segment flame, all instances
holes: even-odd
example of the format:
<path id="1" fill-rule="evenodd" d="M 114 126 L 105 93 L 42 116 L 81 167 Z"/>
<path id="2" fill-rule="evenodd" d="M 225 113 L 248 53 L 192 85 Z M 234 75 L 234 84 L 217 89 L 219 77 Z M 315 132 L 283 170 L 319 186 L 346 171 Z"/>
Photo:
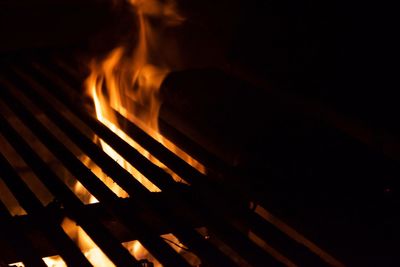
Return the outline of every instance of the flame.
<path id="1" fill-rule="evenodd" d="M 161 135 L 158 128 L 158 116 L 161 104 L 158 94 L 162 82 L 170 70 L 163 55 L 160 31 L 150 23 L 150 18 L 157 18 L 166 27 L 179 25 L 185 20 L 177 13 L 175 3 L 171 0 L 130 0 L 130 6 L 137 19 L 135 25 L 132 25 L 135 44 L 123 44 L 114 48 L 105 58 L 94 59 L 89 63 L 90 73 L 85 82 L 86 93 L 93 99 L 97 119 L 152 162 L 172 175 L 175 181 L 186 182 L 173 172 L 126 134 L 117 119 L 116 112 L 137 125 L 159 142 L 201 172 L 205 174 L 205 167 L 177 147 Z M 62 224 L 64 230 L 78 245 L 90 262 L 95 266 L 107 267 L 115 265 L 101 251 L 84 231 L 73 222 L 67 219 Z M 151 182 L 104 141 L 95 136 L 95 142 L 99 142 L 104 152 L 130 173 L 151 192 L 157 192 L 162 191 Z M 89 158 L 85 157 L 81 159 L 118 197 L 129 197 L 129 195 L 108 177 L 104 175 L 99 167 L 93 165 Z M 146 259 L 152 262 L 157 267 L 162 265 L 137 241 L 122 243 L 130 253 L 137 259 Z M 75 187 L 75 193 L 82 194 L 83 186 L 77 183 Z M 90 195 L 88 203 L 98 202 L 96 198 Z M 114 0 L 115 5 L 119 4 Z"/>
<path id="2" fill-rule="evenodd" d="M 97 119 L 155 164 L 170 173 L 176 181 L 186 182 L 169 169 L 125 133 L 116 118 L 115 112 L 119 113 L 127 119 L 132 121 L 173 152 L 200 171 L 205 174 L 204 167 L 161 135 L 158 128 L 158 118 L 161 102 L 158 96 L 161 83 L 170 70 L 165 62 L 160 45 L 160 35 L 158 29 L 151 24 L 149 18 L 160 18 L 167 26 L 180 24 L 184 19 L 177 13 L 175 3 L 171 1 L 149 0 L 132 0 L 130 1 L 137 18 L 137 22 L 135 36 L 137 40 L 133 49 L 130 44 L 121 45 L 112 50 L 105 58 L 92 60 L 89 65 L 90 74 L 85 83 L 87 93 L 93 98 Z M 99 140 L 104 151 L 126 169 L 150 191 L 161 191 L 158 187 L 153 184 L 102 140 Z"/>

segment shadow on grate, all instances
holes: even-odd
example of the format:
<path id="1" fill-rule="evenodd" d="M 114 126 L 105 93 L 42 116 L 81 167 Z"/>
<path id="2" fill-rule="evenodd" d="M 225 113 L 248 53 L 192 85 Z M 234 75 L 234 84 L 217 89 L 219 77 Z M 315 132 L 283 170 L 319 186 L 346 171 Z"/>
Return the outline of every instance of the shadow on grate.
<path id="1" fill-rule="evenodd" d="M 84 102 L 79 86 L 82 78 L 67 60 L 51 57 L 36 62 L 10 64 L 2 69 L 0 76 L 0 140 L 2 147 L 0 158 L 1 190 L 9 193 L 1 195 L 0 220 L 2 235 L 0 242 L 0 260 L 5 267 L 18 262 L 28 266 L 106 266 L 170 266 L 343 266 L 340 262 L 272 215 L 242 189 L 220 183 L 219 177 L 231 175 L 217 159 L 198 148 L 198 160 L 206 166 L 206 174 L 200 172 L 149 135 L 134 123 L 119 115 L 118 119 L 126 126 L 126 136 L 122 137 L 98 120 Z M 129 143 L 128 138 L 135 141 L 166 167 L 157 166 Z M 101 143 L 105 143 L 118 154 L 117 158 L 105 152 Z M 132 172 L 118 161 L 120 156 L 138 172 Z M 139 179 L 140 174 L 158 190 L 151 190 Z M 179 176 L 181 180 L 173 179 L 171 172 Z"/>

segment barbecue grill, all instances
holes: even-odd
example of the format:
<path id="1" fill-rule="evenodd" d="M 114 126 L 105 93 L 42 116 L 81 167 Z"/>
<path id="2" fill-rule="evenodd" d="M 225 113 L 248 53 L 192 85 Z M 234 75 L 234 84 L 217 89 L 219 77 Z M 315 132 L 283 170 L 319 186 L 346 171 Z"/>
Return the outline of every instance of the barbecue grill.
<path id="1" fill-rule="evenodd" d="M 391 40 L 384 41 L 384 35 L 392 30 L 386 16 L 380 21 L 364 14 L 378 14 L 379 5 L 349 1 L 247 1 L 237 0 L 209 1 L 132 0 L 50 1 L 8 0 L 0 2 L 0 164 L 0 266 L 329 266 L 398 266 L 399 212 L 398 185 L 400 151 L 397 94 L 390 82 L 386 59 L 392 59 Z M 127 95 L 121 102 L 135 108 L 128 112 L 146 116 L 146 103 L 130 103 L 137 89 L 143 89 L 137 80 L 131 85 L 132 70 L 141 71 L 146 67 L 152 84 L 157 84 L 150 96 L 162 99 L 158 120 L 159 132 L 190 156 L 182 157 L 136 120 L 120 110 L 123 105 L 100 103 L 112 116 L 104 120 L 98 114 L 98 105 L 87 80 L 94 76 L 96 93 L 107 100 L 112 86 L 99 85 L 107 79 L 103 65 L 120 48 L 137 52 L 124 54 L 112 69 L 127 75 L 117 87 Z M 155 80 L 150 74 L 163 74 Z M 148 39 L 145 33 L 156 33 Z M 359 12 L 368 7 L 372 12 Z"/>
<path id="2" fill-rule="evenodd" d="M 137 142 L 182 178 L 187 183 L 175 182 L 169 174 L 149 161 L 125 141 L 96 119 L 81 99 L 79 88 L 71 87 L 79 83 L 79 74 L 75 72 L 72 64 L 53 55 L 40 60 L 28 60 L 3 66 L 1 78 L 1 104 L 2 108 L 0 126 L 3 146 L 0 158 L 2 185 L 15 199 L 23 213 L 14 212 L 2 202 L 0 207 L 2 236 L 0 254 L 3 266 L 21 261 L 26 266 L 46 266 L 42 258 L 59 255 L 68 266 L 88 266 L 92 265 L 62 227 L 62 221 L 67 217 L 81 227 L 116 266 L 152 266 L 152 260 L 134 258 L 122 244 L 126 241 L 139 240 L 155 259 L 165 266 L 190 266 L 194 264 L 204 266 L 293 266 L 299 263 L 309 266 L 342 265 L 338 261 L 268 212 L 261 203 L 239 188 L 220 183 L 222 177 L 228 177 L 233 174 L 220 162 L 199 147 L 201 158 L 208 159 L 207 174 L 203 174 L 178 157 L 136 125 L 122 116 L 118 117 L 127 127 L 127 133 Z M 159 188 L 161 192 L 150 192 L 129 173 L 103 151 L 93 135 L 100 138 L 109 144 Z M 81 160 L 83 154 L 94 162 L 104 173 L 129 194 L 129 198 L 119 198 Z M 66 178 L 65 172 L 81 183 L 99 202 L 88 204 L 73 192 Z M 38 193 L 38 189 L 24 179 L 24 173 L 33 174 L 48 193 L 46 197 Z M 179 244 L 164 236 L 171 233 L 179 240 Z M 175 130 L 175 136 L 183 134 Z M 193 262 L 194 254 L 198 260 Z"/>

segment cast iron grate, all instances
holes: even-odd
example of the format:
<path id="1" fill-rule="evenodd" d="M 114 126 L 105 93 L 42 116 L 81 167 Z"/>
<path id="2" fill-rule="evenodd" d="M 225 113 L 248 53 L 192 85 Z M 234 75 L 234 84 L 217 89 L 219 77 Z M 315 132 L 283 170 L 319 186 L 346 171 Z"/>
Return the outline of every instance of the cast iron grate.
<path id="1" fill-rule="evenodd" d="M 152 266 L 151 260 L 134 258 L 121 243 L 136 239 L 164 266 L 258 266 L 340 266 L 339 262 L 270 214 L 257 201 L 240 189 L 219 182 L 218 176 L 231 175 L 215 167 L 213 157 L 204 154 L 200 157 L 208 169 L 207 175 L 202 174 L 167 149 L 133 123 L 121 116 L 117 118 L 128 128 L 127 132 L 132 138 L 191 185 L 177 182 L 164 170 L 155 165 L 100 122 L 82 105 L 81 96 L 72 86 L 81 83 L 79 76 L 66 60 L 62 61 L 51 57 L 32 63 L 13 63 L 3 67 L 0 79 L 0 136 L 10 149 L 2 149 L 0 155 L 0 175 L 2 183 L 13 196 L 26 214 L 22 215 L 13 215 L 6 203 L 0 202 L 0 263 L 5 266 L 21 261 L 26 266 L 46 266 L 42 258 L 58 254 L 68 266 L 93 266 L 61 226 L 63 220 L 68 217 L 81 227 L 116 266 Z M 106 142 L 162 191 L 150 192 L 128 172 L 103 151 L 101 147 L 84 129 Z M 13 150 L 51 195 L 52 202 L 43 203 L 34 188 L 21 176 L 21 170 L 10 158 L 7 150 Z M 81 160 L 82 153 L 93 162 L 122 189 L 129 194 L 129 198 L 120 198 L 99 179 Z M 73 191 L 55 165 L 64 168 L 100 202 L 86 205 Z M 55 159 L 49 161 L 34 145 L 43 146 Z M 162 236 L 171 232 L 180 241 L 180 245 Z M 196 255 L 199 261 L 189 261 L 184 253 Z M 174 246 L 184 246 L 184 250 L 177 252 Z M 28 129 L 28 136 L 20 129 Z"/>

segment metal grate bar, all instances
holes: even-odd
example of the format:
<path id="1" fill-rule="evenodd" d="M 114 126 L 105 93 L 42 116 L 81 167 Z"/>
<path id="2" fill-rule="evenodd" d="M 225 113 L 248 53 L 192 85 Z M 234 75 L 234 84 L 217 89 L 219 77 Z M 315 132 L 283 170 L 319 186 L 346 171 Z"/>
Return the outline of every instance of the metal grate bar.
<path id="1" fill-rule="evenodd" d="M 27 210 L 30 214 L 34 214 L 36 216 L 32 216 L 37 224 L 50 240 L 53 240 L 53 244 L 58 247 L 59 253 L 70 265 L 79 264 L 79 266 L 92 266 L 89 263 L 79 250 L 62 229 L 56 219 L 46 216 L 43 211 L 43 207 L 39 201 L 21 180 L 19 176 L 9 164 L 1 154 L 0 160 L 2 176 L 9 187 L 16 193 L 15 195 L 25 210 Z M 12 143 L 19 145 L 13 147 L 22 152 L 24 152 L 22 156 L 27 155 L 26 158 L 32 153 L 29 149 L 23 149 L 28 147 L 19 136 L 17 132 L 11 128 L 11 127 L 1 115 L 0 118 L 0 132 Z"/>
<path id="2" fill-rule="evenodd" d="M 307 266 L 328 266 L 326 262 L 325 262 L 314 254 L 307 248 L 303 246 L 299 243 L 291 239 L 285 238 L 285 235 L 263 219 L 259 215 L 255 213 L 249 213 L 251 229 L 253 231 L 265 240 L 269 240 L 270 243 L 274 244 L 275 247 L 281 251 L 285 251 L 288 257 L 292 259 L 296 262 L 300 262 Z"/>
<path id="3" fill-rule="evenodd" d="M 30 266 L 46 267 L 47 266 L 41 258 L 40 254 L 36 250 L 31 243 L 31 242 L 24 237 L 22 229 L 18 225 L 14 223 L 11 215 L 8 211 L 4 205 L 0 200 L 0 217 L 2 218 L 0 221 L 0 228 L 1 236 L 5 237 L 9 242 L 12 246 L 14 251 L 20 255 L 21 260 L 25 263 Z M 7 261 L 6 255 L 2 255 L 0 251 L 0 267 L 2 263 Z"/>
<path id="4" fill-rule="evenodd" d="M 173 171 L 182 177 L 186 178 L 190 184 L 203 183 L 209 180 L 208 177 L 200 173 L 186 162 L 149 135 L 143 130 L 125 118 L 116 111 L 114 112 L 122 122 L 123 125 L 127 125 L 132 135 L 139 144 L 140 144 L 154 156 L 162 162 Z M 43 66 L 35 64 L 33 67 L 42 77 L 36 75 L 36 78 L 41 80 L 44 82 L 50 82 L 48 87 L 57 87 L 59 90 L 48 91 L 63 102 L 68 102 L 68 107 L 75 106 L 66 96 L 67 92 L 71 92 L 75 91 L 71 88 L 61 79 L 55 73 L 48 69 L 43 69 Z M 76 114 L 78 116 L 94 127 L 100 127 L 92 122 L 90 122 L 91 116 L 77 106 L 77 109 L 70 109 L 72 113 Z M 124 149 L 120 152 L 128 155 L 127 159 L 131 158 L 130 153 L 135 153 L 132 151 L 125 151 L 124 145 L 116 146 Z M 112 137 L 103 136 L 107 139 Z M 47 80 L 43 81 L 44 76 Z M 99 125 L 99 122 L 95 123 Z"/>
<path id="5" fill-rule="evenodd" d="M 65 260 L 68 264 L 79 264 L 79 266 L 92 266 L 66 234 L 59 225 L 57 218 L 51 217 L 46 214 L 44 208 L 41 203 L 23 181 L 19 175 L 18 175 L 2 154 L 0 154 L 0 173 L 3 180 L 12 191 L 23 208 L 30 214 L 35 223 L 46 236 L 58 248 L 58 252 Z M 4 134 L 7 130 L 3 120 L 0 120 L 0 130 Z M 8 132 L 12 134 L 14 132 Z"/>
<path id="6" fill-rule="evenodd" d="M 129 264 L 133 266 L 137 263 L 124 247 L 110 235 L 106 229 L 100 225 L 92 218 L 88 218 L 83 211 L 83 205 L 77 197 L 62 183 L 60 179 L 38 156 L 10 125 L 8 125 L 5 119 L 0 117 L 3 133 L 11 145 L 18 151 L 25 161 L 29 164 L 32 169 L 53 194 L 57 196 L 61 200 L 68 212 L 72 213 L 72 216 L 88 233 L 100 248 L 104 250 L 113 262 L 125 265 Z M 7 90 L 1 90 L 10 101 L 11 99 L 13 103 L 12 107 L 8 106 L 19 115 L 21 116 L 23 121 L 33 123 L 38 121 L 29 113 L 25 113 L 24 107 L 20 105 L 17 100 L 9 94 L 5 93 Z M 35 129 L 37 127 L 31 127 L 31 129 Z M 28 115 L 26 118 L 23 114 Z"/>
<path id="7" fill-rule="evenodd" d="M 172 248 L 172 243 L 163 238 L 162 234 L 172 233 L 188 250 L 200 258 L 202 266 L 254 266 L 295 266 L 299 263 L 311 266 L 326 266 L 319 257 L 272 222 L 249 208 L 255 197 L 234 182 L 228 185 L 221 183 L 222 180 L 235 179 L 235 175 L 229 168 L 216 162 L 211 162 L 211 168 L 205 176 L 156 140 L 135 124 L 116 112 L 119 122 L 126 127 L 125 133 L 130 136 L 153 156 L 191 185 L 185 185 L 175 181 L 167 172 L 153 163 L 97 119 L 94 115 L 75 102 L 83 100 L 76 87 L 82 83 L 82 77 L 63 60 L 56 62 L 58 58 L 48 59 L 40 63 L 20 64 L 3 69 L 0 78 L 0 105 L 11 117 L 0 114 L 0 133 L 39 179 L 56 198 L 51 208 L 44 206 L 26 184 L 7 158 L 0 152 L 0 176 L 20 204 L 29 214 L 12 218 L 0 201 L 0 224 L 14 230 L 24 229 L 12 245 L 26 241 L 26 248 L 33 248 L 28 251 L 16 251 L 16 256 L 27 262 L 36 260 L 43 263 L 41 258 L 51 249 L 32 238 L 32 234 L 43 233 L 49 242 L 46 246 L 54 246 L 53 252 L 57 252 L 69 266 L 92 266 L 61 226 L 62 218 L 72 218 L 85 231 L 99 248 L 118 266 L 149 266 L 144 262 L 134 258 L 121 243 L 137 239 L 163 266 L 193 266 Z M 28 141 L 28 137 L 17 131 L 13 121 L 14 115 L 56 159 L 56 163 L 67 169 L 100 203 L 84 205 L 80 200 L 62 180 L 62 175 L 54 171 Z M 104 141 L 163 192 L 153 193 L 147 189 L 127 170 L 106 153 L 92 135 Z M 130 196 L 126 199 L 120 198 L 88 168 L 79 156 L 78 150 L 84 154 Z M 199 227 L 208 231 L 206 237 L 203 230 L 195 230 Z M 205 155 L 207 162 L 213 161 Z"/>
<path id="8" fill-rule="evenodd" d="M 250 262 L 259 262 L 263 264 L 268 261 L 272 264 L 279 264 L 278 262 L 252 242 L 245 236 L 239 232 L 233 229 L 222 215 L 224 211 L 230 205 L 222 206 L 222 207 L 217 214 L 214 214 L 215 217 L 210 216 L 209 210 L 210 206 L 205 206 L 206 212 L 202 212 L 202 216 L 210 227 L 211 231 L 223 240 L 233 244 L 237 251 L 244 255 Z M 211 185 L 203 182 L 198 182 L 197 184 L 201 183 L 201 188 L 196 192 L 202 192 L 201 195 L 205 195 L 206 199 L 211 197 L 213 200 L 211 205 L 216 205 L 215 203 L 227 202 L 226 200 L 220 198 L 220 193 L 213 195 L 217 197 L 212 198 L 210 192 L 216 190 L 216 184 Z M 183 166 L 190 166 L 186 169 L 190 171 L 191 177 L 197 176 L 196 181 L 204 180 L 208 180 L 185 162 L 179 158 L 180 162 L 179 170 Z M 165 214 L 164 210 L 158 209 L 158 212 L 165 215 L 166 217 L 170 217 L 170 215 Z M 179 206 L 182 202 L 177 199 L 175 203 Z M 241 247 L 236 244 L 240 244 L 245 242 L 246 246 Z M 223 233 L 229 231 L 229 236 Z M 175 157 L 177 157 L 168 150 L 167 151 Z M 172 200 L 177 197 L 171 195 Z M 84 116 L 81 114 L 76 114 L 80 117 Z M 196 213 L 199 209 L 194 208 Z M 202 203 L 206 203 L 202 201 L 196 204 Z M 42 106 L 50 106 L 45 104 Z M 164 150 L 167 148 L 162 146 Z M 189 176 L 182 176 L 186 178 Z M 44 98 L 40 98 L 39 101 Z M 171 190 L 173 189 L 169 188 L 167 189 Z M 178 165 L 176 165 L 177 169 Z"/>
<path id="9" fill-rule="evenodd" d="M 203 217 L 207 218 L 207 222 L 211 225 L 215 225 L 209 227 L 213 231 L 224 240 L 228 240 L 230 244 L 231 243 L 236 244 L 240 244 L 244 243 L 247 246 L 239 247 L 236 245 L 238 251 L 239 251 L 247 257 L 250 262 L 253 261 L 262 262 L 264 265 L 268 258 L 270 262 L 277 264 L 277 263 L 270 255 L 266 253 L 253 243 L 246 237 L 242 234 L 230 227 L 227 223 L 222 226 L 217 222 L 225 218 L 221 218 L 220 214 L 216 214 L 217 218 L 209 216 L 208 212 L 203 213 Z M 207 197 L 210 197 L 210 188 L 212 188 L 208 184 Z M 229 235 L 221 234 L 227 231 L 229 231 Z M 198 174 L 198 172 L 194 170 L 190 172 Z M 186 162 L 181 165 L 187 165 Z M 217 202 L 221 202 L 220 198 Z M 50 105 L 46 105 L 47 108 Z M 206 192 L 203 189 L 202 192 Z M 159 212 L 162 213 L 161 209 Z M 175 196 L 170 196 L 173 198 Z M 84 115 L 78 114 L 82 116 Z"/>
<path id="10" fill-rule="evenodd" d="M 158 214 L 162 215 L 170 221 L 170 224 L 180 224 L 179 222 L 180 220 L 179 215 L 174 218 L 171 218 L 171 213 L 165 212 L 165 208 L 163 207 L 151 207 L 156 210 L 157 210 Z M 173 191 L 174 189 L 169 186 L 169 191 Z M 178 200 L 179 201 L 175 203 L 179 205 L 179 204 L 183 202 Z M 188 238 L 186 239 L 193 240 L 193 238 L 192 238 Z M 57 111 L 53 109 L 52 112 L 55 112 Z M 172 199 L 174 196 L 175 195 L 171 195 Z M 126 187 L 123 186 L 124 189 L 127 189 Z M 61 114 L 58 119 L 60 120 Z M 170 210 L 170 208 L 167 208 L 167 210 Z M 234 236 L 238 234 L 236 232 Z M 129 191 L 127 190 L 128 192 L 129 194 Z M 195 235 L 194 232 L 193 235 Z M 164 205 L 165 207 L 165 202 Z M 53 114 L 55 113 L 51 113 Z M 212 223 L 211 221 L 210 223 Z"/>
<path id="11" fill-rule="evenodd" d="M 171 190 L 175 183 L 170 175 L 159 167 L 152 163 L 124 140 L 114 133 L 106 126 L 89 114 L 78 107 L 73 109 L 70 102 L 69 105 L 65 105 L 66 99 L 61 99 L 59 96 L 58 101 L 62 101 L 60 104 L 79 118 L 90 127 L 92 131 L 109 144 L 112 144 L 113 149 L 119 153 L 125 159 L 152 182 L 161 188 L 161 190 Z M 44 99 L 44 95 L 42 90 L 36 93 L 43 94 L 40 96 L 36 95 L 35 100 Z M 43 105 L 49 108 L 49 112 L 54 113 L 54 109 L 50 110 L 52 104 L 48 102 Z M 34 86 L 35 90 L 39 91 L 39 89 L 44 89 L 39 86 Z M 30 77 L 24 76 L 27 80 Z M 57 94 L 53 94 L 53 97 L 58 95 Z M 49 93 L 53 93 L 52 92 L 45 90 Z M 47 93 L 46 96 L 50 96 Z M 21 72 L 19 74 L 23 75 Z"/>
<path id="12" fill-rule="evenodd" d="M 229 267 L 238 266 L 231 259 L 222 254 L 219 250 L 212 246 L 208 243 L 204 242 L 204 238 L 203 238 L 198 235 L 192 235 L 184 230 L 186 229 L 180 229 L 174 233 L 177 237 L 185 241 L 189 246 L 203 261 L 205 266 L 216 266 L 214 267 L 223 266 Z M 189 235 L 189 240 L 188 238 Z"/>
<path id="13" fill-rule="evenodd" d="M 82 142 L 78 145 L 88 145 L 86 146 L 95 150 L 88 150 L 92 155 L 101 154 L 100 158 L 102 159 L 100 166 L 104 167 L 105 164 L 112 165 L 111 168 L 113 177 L 120 175 L 125 174 L 125 180 L 129 187 L 130 188 L 122 187 L 130 194 L 143 200 L 150 198 L 150 193 L 144 189 L 141 184 L 136 181 L 129 173 L 105 154 L 95 145 L 91 141 L 81 134 L 75 129 L 74 136 L 79 137 L 78 141 Z M 48 142 L 50 138 L 54 141 L 52 145 L 53 147 L 57 142 L 57 148 L 55 152 L 58 154 L 61 152 L 61 156 L 69 155 L 69 161 L 64 163 L 69 163 L 73 160 L 83 168 L 85 168 L 87 174 L 93 176 L 92 180 L 97 182 L 102 191 L 108 194 L 113 194 L 98 178 L 85 167 L 82 167 L 82 163 L 71 154 L 62 144 L 48 133 L 40 124 L 35 126 L 41 128 L 42 128 L 41 135 L 45 134 L 46 137 L 39 136 L 39 139 L 44 138 L 44 142 Z M 161 251 L 153 251 L 153 253 L 161 254 L 165 254 L 162 258 L 167 260 L 174 258 L 174 262 L 180 262 L 180 266 L 185 266 L 186 262 L 183 262 L 182 258 L 175 253 L 171 253 L 170 248 L 158 235 L 151 236 L 151 231 L 145 231 L 149 228 L 146 225 L 142 224 L 136 228 L 138 228 L 148 235 L 141 240 L 146 243 L 144 239 L 149 238 L 153 241 L 150 243 L 159 247 L 165 247 L 165 249 Z M 100 196 L 96 194 L 99 190 L 98 188 L 94 189 L 93 194 L 89 187 L 87 187 L 91 193 L 100 201 L 104 203 L 105 206 L 109 206 L 109 211 L 115 215 L 129 228 L 133 228 L 131 224 L 139 224 L 138 220 L 132 221 L 126 217 L 120 208 L 115 202 L 116 198 L 115 194 L 109 197 Z M 31 124 L 36 119 L 27 111 L 21 116 L 26 116 L 29 118 L 25 118 L 25 122 Z M 61 122 L 73 127 L 72 125 L 59 114 L 57 114 L 58 121 L 57 126 Z M 17 102 L 20 101 L 11 95 L 9 97 Z M 140 186 L 140 193 L 135 190 L 137 186 Z M 18 105 L 21 110 L 25 109 L 23 105 Z M 34 129 L 34 125 L 30 125 L 31 129 Z M 19 91 L 19 87 L 14 89 Z M 82 182 L 86 188 L 86 183 Z M 157 244 L 155 240 L 159 240 Z M 90 146 L 87 142 L 90 142 Z"/>

